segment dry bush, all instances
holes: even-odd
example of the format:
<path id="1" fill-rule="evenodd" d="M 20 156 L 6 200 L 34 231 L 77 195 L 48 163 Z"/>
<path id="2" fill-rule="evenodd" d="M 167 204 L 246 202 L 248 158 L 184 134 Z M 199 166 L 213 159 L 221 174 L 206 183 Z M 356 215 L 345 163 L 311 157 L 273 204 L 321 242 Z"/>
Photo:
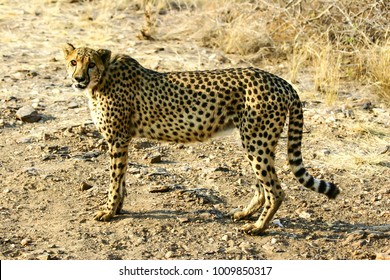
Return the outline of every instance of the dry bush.
<path id="1" fill-rule="evenodd" d="M 199 26 L 202 26 L 197 33 L 197 35 L 201 42 L 202 46 L 220 49 L 227 53 L 236 53 L 244 56 L 258 53 L 259 51 L 271 49 L 272 45 L 272 41 L 266 31 L 265 22 L 259 20 L 257 13 L 252 10 L 252 5 L 246 3 L 246 4 L 229 3 L 220 8 L 218 8 L 202 17 L 201 21 L 204 23 Z"/>
<path id="2" fill-rule="evenodd" d="M 390 71 L 386 71 L 389 67 L 389 45 L 382 43 L 389 40 L 390 28 L 390 2 L 369 0 L 355 1 L 344 0 L 338 1 L 281 0 L 277 1 L 227 1 L 212 1 L 221 3 L 214 10 L 210 5 L 202 18 L 203 23 L 197 33 L 203 46 L 212 47 L 222 50 L 228 53 L 236 53 L 250 58 L 254 54 L 260 54 L 277 59 L 288 58 L 290 67 L 290 80 L 297 81 L 301 67 L 314 66 L 316 89 L 324 93 L 327 103 L 331 103 L 336 99 L 341 79 L 359 79 L 373 84 L 379 96 L 389 101 L 389 87 Z"/>
<path id="3" fill-rule="evenodd" d="M 313 64 L 315 73 L 314 77 L 314 81 L 315 89 L 322 93 L 325 98 L 326 103 L 330 105 L 337 99 L 340 85 L 341 72 L 341 56 L 335 52 L 331 44 L 326 44 L 328 45 L 321 46 L 314 55 Z"/>
<path id="4" fill-rule="evenodd" d="M 365 56 L 363 58 L 365 62 L 367 69 L 367 75 L 374 88 L 374 92 L 378 94 L 382 99 L 388 103 L 390 103 L 390 40 L 384 45 L 374 45 L 367 49 Z"/>

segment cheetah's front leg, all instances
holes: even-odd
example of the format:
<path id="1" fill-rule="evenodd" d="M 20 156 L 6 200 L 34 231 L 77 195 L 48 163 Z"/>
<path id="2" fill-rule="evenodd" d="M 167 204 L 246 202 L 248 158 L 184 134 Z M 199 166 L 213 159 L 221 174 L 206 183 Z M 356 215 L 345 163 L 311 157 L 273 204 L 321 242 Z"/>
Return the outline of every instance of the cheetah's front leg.
<path id="1" fill-rule="evenodd" d="M 126 194 L 126 175 L 128 156 L 128 142 L 125 143 L 120 141 L 109 144 L 110 164 L 110 185 L 108 195 L 108 200 L 106 205 L 106 209 L 97 212 L 94 217 L 96 220 L 103 221 L 107 221 L 111 219 L 115 214 L 119 214 L 123 204 L 124 197 Z"/>

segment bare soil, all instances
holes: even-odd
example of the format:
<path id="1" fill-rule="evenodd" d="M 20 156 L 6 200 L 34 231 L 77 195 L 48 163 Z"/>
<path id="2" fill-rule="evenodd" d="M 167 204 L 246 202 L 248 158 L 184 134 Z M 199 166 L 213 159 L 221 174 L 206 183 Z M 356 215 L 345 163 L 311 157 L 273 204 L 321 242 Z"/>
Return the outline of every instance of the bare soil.
<path id="1" fill-rule="evenodd" d="M 223 68 L 250 65 L 238 56 L 222 54 L 216 50 L 200 47 L 197 41 L 183 31 L 182 35 L 151 41 L 136 39 L 143 22 L 143 12 L 135 5 L 122 9 L 93 9 L 93 2 L 45 2 L 0 2 L 0 81 L 0 259 L 377 259 L 390 258 L 390 110 L 359 84 L 345 84 L 338 101 L 330 106 L 325 105 L 320 94 L 309 90 L 314 86 L 309 70 L 299 76 L 297 86 L 302 91 L 301 98 L 305 105 L 305 130 L 303 152 L 305 164 L 314 176 L 336 182 L 343 192 L 336 200 L 330 201 L 324 196 L 302 189 L 289 170 L 286 159 L 286 136 L 282 135 L 277 155 L 277 170 L 287 196 L 266 233 L 261 236 L 248 236 L 239 230 L 245 221 L 233 222 L 228 215 L 232 209 L 245 206 L 252 197 L 253 173 L 246 160 L 236 131 L 203 143 L 183 144 L 161 143 L 144 139 L 134 139 L 129 150 L 128 191 L 123 214 L 106 223 L 93 220 L 93 215 L 105 202 L 109 177 L 107 147 L 91 122 L 85 97 L 73 91 L 66 76 L 60 45 L 67 41 L 96 48 L 104 47 L 116 52 L 127 52 L 147 67 L 161 71 Z M 162 33 L 194 18 L 194 10 L 171 10 L 159 18 Z M 42 117 L 39 122 L 29 123 L 16 119 L 17 109 L 28 105 L 33 106 Z M 265 61 L 254 65 L 282 76 L 288 76 L 287 62 L 272 63 Z"/>

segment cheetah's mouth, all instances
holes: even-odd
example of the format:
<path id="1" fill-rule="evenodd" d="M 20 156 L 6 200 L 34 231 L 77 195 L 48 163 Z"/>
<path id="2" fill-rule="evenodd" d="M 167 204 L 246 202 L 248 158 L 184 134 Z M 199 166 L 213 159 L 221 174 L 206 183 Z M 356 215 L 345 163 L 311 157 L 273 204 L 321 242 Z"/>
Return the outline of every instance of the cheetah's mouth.
<path id="1" fill-rule="evenodd" d="M 86 88 L 87 88 L 87 84 L 81 83 L 75 83 L 77 84 L 73 84 L 73 88 L 80 90 L 82 90 Z"/>

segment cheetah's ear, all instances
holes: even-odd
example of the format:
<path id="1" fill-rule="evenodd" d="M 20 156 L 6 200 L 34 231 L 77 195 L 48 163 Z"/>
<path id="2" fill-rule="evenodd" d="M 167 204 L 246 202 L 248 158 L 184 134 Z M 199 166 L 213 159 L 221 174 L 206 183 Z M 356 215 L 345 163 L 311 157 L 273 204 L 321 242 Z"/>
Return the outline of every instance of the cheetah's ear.
<path id="1" fill-rule="evenodd" d="M 63 51 L 65 58 L 73 51 L 75 50 L 75 48 L 72 44 L 68 43 L 66 43 L 63 47 Z"/>
<path id="2" fill-rule="evenodd" d="M 108 66 L 109 63 L 111 58 L 111 51 L 106 49 L 101 49 L 97 50 L 98 55 L 99 54 L 103 64 L 105 65 L 103 66 Z"/>

